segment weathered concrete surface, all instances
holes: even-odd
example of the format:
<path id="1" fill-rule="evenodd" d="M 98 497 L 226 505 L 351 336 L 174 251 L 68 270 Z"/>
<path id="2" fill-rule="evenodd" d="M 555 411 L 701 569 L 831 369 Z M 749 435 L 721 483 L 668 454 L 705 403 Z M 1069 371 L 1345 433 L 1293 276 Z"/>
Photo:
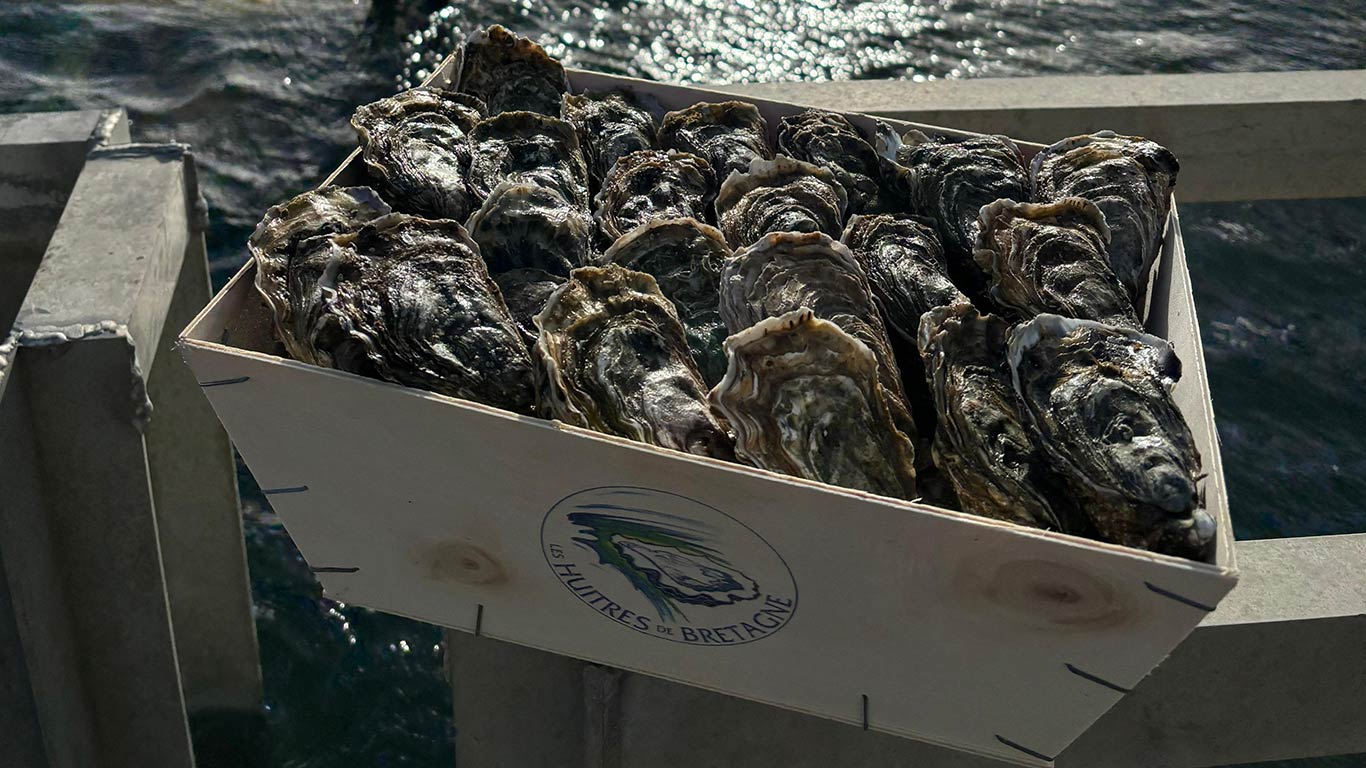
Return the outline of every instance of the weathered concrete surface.
<path id="1" fill-rule="evenodd" d="M 0 115 L 0 218 L 5 223 L 0 228 L 0 336 L 9 329 L 60 216 L 92 145 L 101 141 L 124 143 L 128 142 L 128 121 L 122 109 L 12 115 Z"/>
<path id="2" fill-rule="evenodd" d="M 1366 535 L 1242 542 L 1237 555 L 1243 575 L 1238 587 L 1169 658 L 1112 709 L 1056 761 L 1060 768 L 1189 768 L 1366 751 L 1366 708 L 1359 706 L 1366 679 L 1366 585 L 1359 570 L 1366 559 Z M 645 676 L 622 673 L 616 691 L 603 691 L 607 677 L 591 665 L 456 632 L 448 632 L 456 710 L 458 762 L 477 765 L 546 765 L 541 756 L 559 749 L 564 768 L 595 768 L 617 764 L 639 768 L 824 768 L 834 765 L 851 768 L 993 768 L 1004 763 Z M 575 751 L 562 728 L 583 721 L 586 742 L 610 743 L 602 734 L 617 734 L 615 747 Z M 541 738 L 542 723 L 557 729 L 554 738 Z M 876 719 L 876 700 L 869 704 L 870 719 Z"/>
<path id="3" fill-rule="evenodd" d="M 885 80 L 714 86 L 720 90 L 837 110 L 865 112 L 966 130 L 1006 134 L 1019 139 L 1045 143 L 1104 128 L 1151 137 L 1172 149 L 1183 164 L 1176 194 L 1181 201 L 1209 201 L 1349 197 L 1366 196 L 1366 154 L 1360 150 L 1366 138 L 1366 70 L 1262 73 L 974 79 L 924 82 Z"/>

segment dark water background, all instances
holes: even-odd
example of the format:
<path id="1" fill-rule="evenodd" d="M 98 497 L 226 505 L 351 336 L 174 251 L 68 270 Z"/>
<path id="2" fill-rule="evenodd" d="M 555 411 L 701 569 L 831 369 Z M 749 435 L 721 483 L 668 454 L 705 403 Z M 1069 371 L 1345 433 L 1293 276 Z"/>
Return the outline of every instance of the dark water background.
<path id="1" fill-rule="evenodd" d="M 1280 2 L 1079 0 L 1075 2 L 854 2 L 850 0 L 606 0 L 602 2 L 478 0 L 443 9 L 444 3 L 391 0 L 217 0 L 69 4 L 0 0 L 0 112 L 127 106 L 136 140 L 179 140 L 194 144 L 211 212 L 210 257 L 218 286 L 245 260 L 244 241 L 265 207 L 309 188 L 346 155 L 355 140 L 346 120 L 354 107 L 423 77 L 463 30 L 497 21 L 538 39 L 569 64 L 636 76 L 694 82 L 874 78 L 924 79 L 1045 74 L 1111 74 L 1366 68 L 1366 2 Z M 1366 202 L 1346 201 L 1184 205 L 1181 209 L 1237 534 L 1244 539 L 1366 531 L 1366 305 Z M 441 674 L 442 638 L 432 627 L 326 600 L 248 473 L 241 469 L 244 517 L 267 695 L 266 728 L 244 741 L 223 722 L 196 722 L 207 766 L 252 764 L 299 768 L 453 765 L 450 695 Z M 1361 765 L 1361 758 L 1340 758 L 1331 765 Z"/>

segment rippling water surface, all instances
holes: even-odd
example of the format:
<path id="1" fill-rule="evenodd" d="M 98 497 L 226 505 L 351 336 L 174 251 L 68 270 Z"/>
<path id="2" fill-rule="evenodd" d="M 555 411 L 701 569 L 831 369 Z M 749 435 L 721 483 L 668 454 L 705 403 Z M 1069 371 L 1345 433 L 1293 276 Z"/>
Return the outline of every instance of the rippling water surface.
<path id="1" fill-rule="evenodd" d="M 137 140 L 183 140 L 194 144 L 212 214 L 209 250 L 219 285 L 245 260 L 244 240 L 266 206 L 311 187 L 355 142 L 346 120 L 354 106 L 424 77 L 464 30 L 496 21 L 536 37 L 569 64 L 636 76 L 693 82 L 875 78 L 927 79 L 996 76 L 1366 68 L 1366 10 L 1358 0 L 1319 3 L 1089 0 L 1073 2 L 857 2 L 834 0 L 659 0 L 653 1 L 479 0 L 455 5 L 387 0 L 230 0 L 77 4 L 0 2 L 0 112 L 127 106 Z M 1366 326 L 1366 204 L 1354 201 L 1187 205 L 1181 208 L 1235 521 L 1241 539 L 1366 531 L 1366 344 L 1359 335 Z M 451 766 L 450 696 L 440 675 L 440 632 L 430 627 L 323 599 L 294 547 L 246 472 L 242 471 L 245 522 L 268 702 L 267 730 L 242 741 L 233 726 L 210 721 L 196 723 L 202 742 L 239 756 L 202 760 L 203 765 L 342 766 Z"/>

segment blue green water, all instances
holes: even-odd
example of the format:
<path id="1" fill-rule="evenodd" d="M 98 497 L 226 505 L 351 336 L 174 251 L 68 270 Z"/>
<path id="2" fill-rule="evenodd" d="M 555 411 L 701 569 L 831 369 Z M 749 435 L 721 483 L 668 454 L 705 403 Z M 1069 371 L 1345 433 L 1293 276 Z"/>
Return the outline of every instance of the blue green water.
<path id="1" fill-rule="evenodd" d="M 1366 68 L 1366 8 L 1360 0 L 1315 3 L 1141 0 L 878 2 L 843 0 L 606 0 L 476 0 L 443 9 L 444 3 L 353 0 L 223 0 L 70 4 L 0 1 L 0 112 L 127 106 L 137 140 L 181 140 L 194 144 L 211 213 L 210 248 L 214 279 L 219 285 L 243 262 L 245 238 L 265 207 L 311 186 L 348 153 L 354 139 L 346 120 L 353 107 L 426 75 L 459 30 L 498 21 L 539 38 L 571 64 L 631 75 L 696 82 L 897 77 L 911 79 L 1026 75 Z M 1238 537 L 1257 538 L 1366 531 L 1366 344 L 1359 335 L 1366 326 L 1366 202 L 1345 201 L 1183 205 L 1181 210 Z M 201 742 L 215 750 L 202 765 L 307 766 L 452 766 L 450 694 L 441 675 L 441 633 L 432 627 L 327 601 L 246 471 L 242 470 L 243 510 L 267 697 L 266 725 L 243 738 L 235 724 L 206 720 L 196 723 Z"/>

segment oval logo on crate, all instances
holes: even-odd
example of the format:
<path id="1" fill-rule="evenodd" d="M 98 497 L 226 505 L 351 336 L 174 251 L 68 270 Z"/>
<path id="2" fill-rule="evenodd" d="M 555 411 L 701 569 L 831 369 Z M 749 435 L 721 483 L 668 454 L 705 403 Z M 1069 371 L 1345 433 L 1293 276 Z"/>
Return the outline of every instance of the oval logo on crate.
<path id="1" fill-rule="evenodd" d="M 780 555 L 752 529 L 709 505 L 676 494 L 640 487 L 612 486 L 583 490 L 561 500 L 549 510 L 542 524 L 542 547 L 549 566 L 568 590 L 605 618 L 642 633 L 677 642 L 719 646 L 745 644 L 774 634 L 790 621 L 797 607 L 797 589 L 790 571 Z"/>

